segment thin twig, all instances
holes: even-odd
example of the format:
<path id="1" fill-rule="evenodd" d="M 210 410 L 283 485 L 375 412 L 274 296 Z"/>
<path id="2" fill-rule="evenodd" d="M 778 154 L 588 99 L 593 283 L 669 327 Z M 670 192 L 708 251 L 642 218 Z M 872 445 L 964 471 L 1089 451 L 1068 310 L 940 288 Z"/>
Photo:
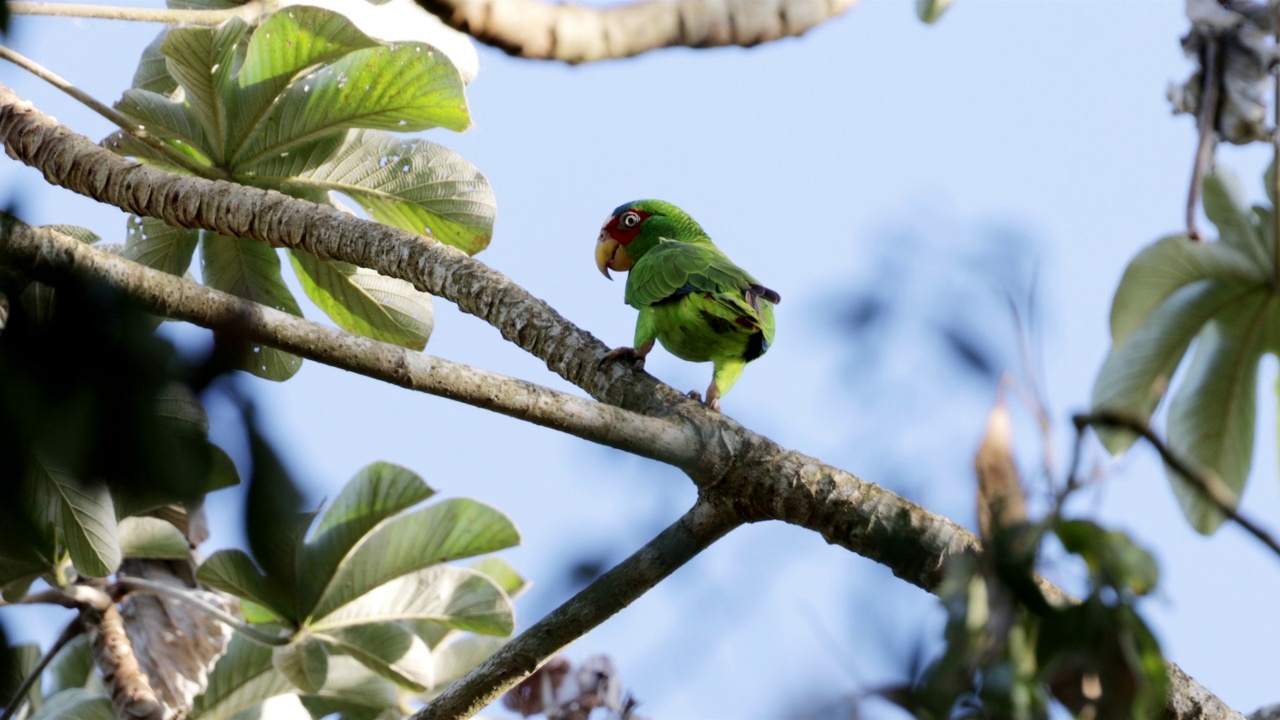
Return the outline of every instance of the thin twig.
<path id="1" fill-rule="evenodd" d="M 180 24 L 212 27 L 237 16 L 249 23 L 263 12 L 263 3 L 251 2 L 237 7 L 215 10 L 167 9 L 122 7 L 67 3 L 25 2 L 10 2 L 7 7 L 12 14 L 91 18 L 143 22 L 155 22 L 173 25 Z"/>
<path id="2" fill-rule="evenodd" d="M 133 137 L 161 153 L 177 166 L 205 179 L 225 179 L 226 175 L 213 168 L 199 163 L 149 132 L 116 110 L 100 102 L 74 85 L 33 60 L 5 46 L 0 46 L 0 58 L 13 63 L 52 85 L 83 104 Z"/>
<path id="3" fill-rule="evenodd" d="M 1204 59 L 1201 76 L 1202 89 L 1197 120 L 1198 141 L 1193 166 L 1193 170 L 1186 208 L 1186 224 L 1188 236 L 1195 241 L 1202 240 L 1195 225 L 1199 196 L 1205 171 L 1212 159 L 1221 80 L 1218 74 L 1217 68 L 1219 61 L 1219 44 L 1217 38 L 1209 36 L 1204 47 Z"/>
<path id="4" fill-rule="evenodd" d="M 700 499 L 687 513 L 644 546 L 537 623 L 506 644 L 487 660 L 450 686 L 439 696 L 412 716 L 410 720 L 455 720 L 471 717 L 530 674 L 562 648 L 628 605 L 738 525 L 731 508 Z"/>
<path id="5" fill-rule="evenodd" d="M 0 720 L 10 720 L 21 706 L 23 700 L 30 689 L 40 678 L 46 668 L 61 649 L 72 640 L 84 632 L 84 627 L 79 617 L 70 622 L 53 644 L 23 681 L 6 707 Z"/>
<path id="6" fill-rule="evenodd" d="M 132 591 L 140 591 L 163 596 L 183 602 L 203 613 L 223 623 L 257 643 L 269 646 L 281 646 L 288 645 L 291 638 L 264 632 L 187 592 L 163 583 L 136 577 L 122 577 L 115 584 L 117 588 Z"/>
<path id="7" fill-rule="evenodd" d="M 1086 426 L 1099 426 L 1126 429 L 1140 435 L 1155 448 L 1165 463 L 1194 487 L 1220 511 L 1280 556 L 1280 544 L 1262 527 L 1240 514 L 1236 508 L 1237 497 L 1219 480 L 1200 473 L 1170 449 L 1164 441 L 1144 422 L 1120 413 L 1103 410 L 1074 416 L 1072 420 L 1080 434 Z"/>

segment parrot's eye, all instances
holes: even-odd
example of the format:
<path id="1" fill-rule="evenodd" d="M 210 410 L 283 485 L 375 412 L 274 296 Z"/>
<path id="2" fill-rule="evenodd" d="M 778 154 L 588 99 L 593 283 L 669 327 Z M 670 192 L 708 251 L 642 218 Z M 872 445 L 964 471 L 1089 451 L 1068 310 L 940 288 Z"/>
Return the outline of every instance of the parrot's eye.
<path id="1" fill-rule="evenodd" d="M 641 221 L 641 217 L 636 211 L 627 211 L 620 217 L 619 222 L 620 226 L 624 228 L 632 228 L 638 225 Z"/>

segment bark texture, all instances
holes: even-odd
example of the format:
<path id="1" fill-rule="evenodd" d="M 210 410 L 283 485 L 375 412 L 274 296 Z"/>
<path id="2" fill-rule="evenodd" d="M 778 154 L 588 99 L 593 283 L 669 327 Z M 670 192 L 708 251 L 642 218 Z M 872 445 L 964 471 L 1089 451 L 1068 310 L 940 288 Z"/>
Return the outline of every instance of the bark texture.
<path id="1" fill-rule="evenodd" d="M 645 0 L 609 8 L 538 0 L 417 0 L 418 4 L 454 28 L 510 54 L 524 58 L 579 63 L 634 56 L 657 49 L 678 46 L 690 47 L 751 46 L 797 35 L 848 10 L 858 0 Z"/>

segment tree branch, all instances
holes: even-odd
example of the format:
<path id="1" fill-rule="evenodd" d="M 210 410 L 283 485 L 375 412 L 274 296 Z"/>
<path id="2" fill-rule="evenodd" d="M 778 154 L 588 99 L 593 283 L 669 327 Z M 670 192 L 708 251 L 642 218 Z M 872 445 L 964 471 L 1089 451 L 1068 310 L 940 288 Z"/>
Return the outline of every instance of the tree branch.
<path id="1" fill-rule="evenodd" d="M 497 328 L 505 338 L 546 362 L 548 368 L 602 401 L 642 414 L 685 421 L 697 437 L 701 452 L 695 466 L 684 468 L 703 493 L 733 507 L 739 521 L 778 520 L 819 532 L 825 539 L 888 566 L 898 576 L 929 591 L 937 588 L 951 556 L 975 550 L 978 542 L 967 530 L 881 487 L 798 452 L 788 451 L 721 414 L 710 412 L 649 375 L 622 363 L 599 363 L 609 348 L 502 274 L 437 241 L 272 192 L 222 182 L 179 176 L 125 160 L 62 127 L 0 84 L 0 137 L 9 155 L 41 170 L 49 182 L 134 213 L 155 217 L 177 227 L 210 229 L 225 235 L 252 238 L 367 267 L 449 300 Z M 1171 705 L 1179 697 L 1208 697 L 1222 711 L 1209 717 L 1240 717 L 1172 665 Z"/>
<path id="2" fill-rule="evenodd" d="M 473 716 L 575 639 L 627 606 L 739 524 L 728 506 L 700 498 L 693 508 L 639 550 L 503 647 L 412 716 L 411 720 L 454 720 Z"/>
<path id="3" fill-rule="evenodd" d="M 233 17 L 238 17 L 250 23 L 263 13 L 264 4 L 260 2 L 251 2 L 231 8 L 215 10 L 166 9 L 122 7 L 55 2 L 10 2 L 7 7 L 13 15 L 36 15 L 91 18 L 172 24 L 186 24 L 202 26 L 215 26 Z"/>
<path id="4" fill-rule="evenodd" d="M 1199 491 L 1201 495 L 1225 515 L 1252 535 L 1275 553 L 1280 556 L 1280 543 L 1258 524 L 1240 514 L 1236 509 L 1237 499 L 1232 491 L 1218 479 L 1199 472 L 1171 450 L 1165 442 L 1145 423 L 1123 414 L 1104 410 L 1074 416 L 1073 421 L 1079 434 L 1088 426 L 1099 426 L 1126 429 L 1136 433 L 1145 439 L 1154 447 L 1165 463 Z"/>
<path id="5" fill-rule="evenodd" d="M 36 280 L 55 286 L 80 275 L 90 275 L 129 296 L 151 313 L 242 336 L 317 361 L 409 389 L 448 398 L 683 468 L 697 466 L 702 444 L 689 425 L 670 419 L 649 417 L 531 383 L 334 329 L 129 261 L 53 231 L 13 222 L 0 226 L 0 263 Z"/>
<path id="6" fill-rule="evenodd" d="M 848 10 L 858 0 L 642 0 L 625 5 L 602 7 L 534 0 L 417 0 L 418 4 L 454 28 L 467 33 L 479 41 L 524 58 L 578 63 L 633 56 L 665 47 L 688 47 L 751 46 L 797 35 Z"/>

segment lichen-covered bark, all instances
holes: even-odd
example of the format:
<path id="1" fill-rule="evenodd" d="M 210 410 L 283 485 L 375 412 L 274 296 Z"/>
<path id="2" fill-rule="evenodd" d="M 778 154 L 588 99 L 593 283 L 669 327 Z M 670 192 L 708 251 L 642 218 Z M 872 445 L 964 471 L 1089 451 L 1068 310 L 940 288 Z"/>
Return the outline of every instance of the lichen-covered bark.
<path id="1" fill-rule="evenodd" d="M 857 0 L 645 0 L 623 5 L 601 7 L 536 0 L 417 0 L 418 4 L 449 25 L 510 54 L 531 59 L 554 60 L 577 63 L 632 56 L 666 47 L 751 46 L 802 33 L 847 11 Z"/>

